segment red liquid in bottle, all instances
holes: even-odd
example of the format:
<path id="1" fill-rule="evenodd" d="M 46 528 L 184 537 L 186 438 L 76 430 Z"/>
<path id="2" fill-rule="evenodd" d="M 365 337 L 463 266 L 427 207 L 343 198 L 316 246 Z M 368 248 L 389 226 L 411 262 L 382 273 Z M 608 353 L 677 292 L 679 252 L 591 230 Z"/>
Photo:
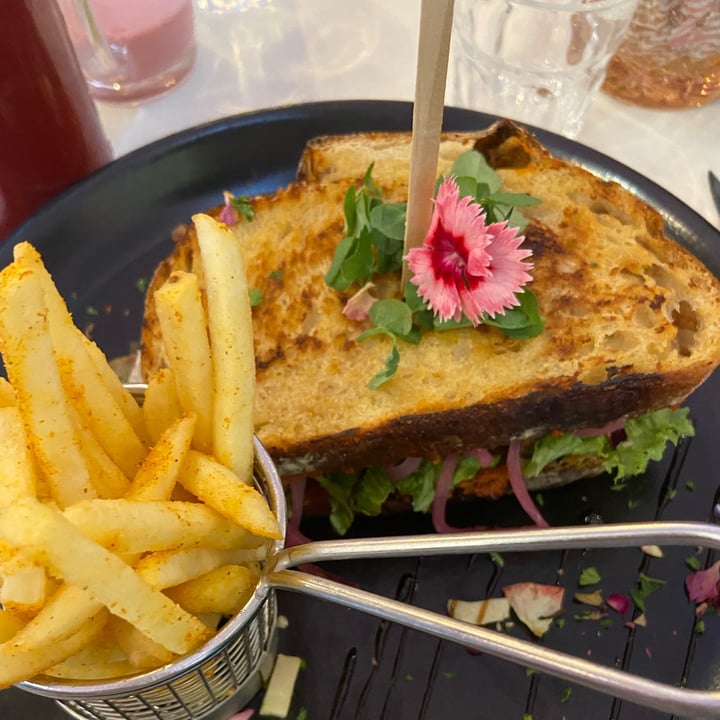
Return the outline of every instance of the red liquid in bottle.
<path id="1" fill-rule="evenodd" d="M 111 148 L 105 136 L 72 47 L 61 13 L 53 0 L 0 0 L 0 171 L 0 241 L 44 203 L 67 187 L 112 159 Z"/>

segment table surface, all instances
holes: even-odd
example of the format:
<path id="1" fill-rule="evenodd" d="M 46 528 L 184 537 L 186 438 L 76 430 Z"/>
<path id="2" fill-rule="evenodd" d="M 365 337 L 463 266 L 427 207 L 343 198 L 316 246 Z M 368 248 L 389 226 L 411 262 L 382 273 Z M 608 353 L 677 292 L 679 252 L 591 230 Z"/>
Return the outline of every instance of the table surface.
<path id="1" fill-rule="evenodd" d="M 198 59 L 193 71 L 181 84 L 161 96 L 140 103 L 98 103 L 102 121 L 118 156 L 172 133 L 219 118 L 260 109 L 319 100 L 377 99 L 382 100 L 413 100 L 419 11 L 418 0 L 361 0 L 352 3 L 333 0 L 196 0 Z M 578 141 L 620 161 L 665 188 L 719 228 L 720 216 L 711 198 L 707 177 L 709 168 L 720 174 L 720 101 L 696 110 L 652 110 L 625 104 L 601 93 L 593 100 Z M 225 5 L 225 12 L 213 12 L 209 7 Z M 492 113 L 493 107 L 475 107 L 479 110 Z M 447 104 L 453 104 L 448 90 Z"/>
<path id="2" fill-rule="evenodd" d="M 199 124 L 250 111 L 313 101 L 358 99 L 412 100 L 419 11 L 418 0 L 356 0 L 352 3 L 333 0 L 224 0 L 225 12 L 211 12 L 212 0 L 196 0 L 196 21 L 199 53 L 194 69 L 180 85 L 159 97 L 136 103 L 97 102 L 101 118 L 118 157 L 158 139 Z M 720 217 L 710 195 L 707 177 L 709 168 L 720 174 L 720 101 L 698 110 L 662 111 L 634 107 L 600 94 L 592 103 L 578 141 L 616 159 L 668 190 L 715 226 L 720 228 Z M 53 703 L 12 689 L 0 693 L 0 717 L 11 719 L 65 717 Z M 328 626 L 348 621 L 343 613 L 328 608 Z M 370 645 L 376 641 L 374 625 L 361 618 L 363 630 Z M 443 574 L 436 566 L 423 576 L 426 586 Z M 583 701 L 596 702 L 596 695 L 577 697 L 576 713 Z M 302 600 L 290 609 L 299 617 L 305 610 Z M 312 627 L 318 638 L 326 627 Z M 454 690 L 447 681 L 448 703 Z M 555 697 L 551 713 L 560 711 Z M 633 717 L 657 717 L 640 712 Z M 425 646 L 416 649 L 420 656 L 426 652 Z M 492 113 L 492 107 L 473 108 Z M 365 570 L 374 574 L 369 563 Z"/>

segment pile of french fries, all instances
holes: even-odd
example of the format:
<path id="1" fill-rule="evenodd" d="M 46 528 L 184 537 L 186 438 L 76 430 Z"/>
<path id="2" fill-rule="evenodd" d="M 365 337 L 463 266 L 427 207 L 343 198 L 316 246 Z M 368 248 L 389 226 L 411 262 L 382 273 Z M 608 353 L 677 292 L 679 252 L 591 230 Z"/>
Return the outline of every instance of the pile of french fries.
<path id="1" fill-rule="evenodd" d="M 99 349 L 75 325 L 37 251 L 25 242 L 14 247 L 14 261 L 0 272 L 0 349 L 7 373 L 0 386 L 0 688 L 40 675 L 71 680 L 115 678 L 164 665 L 200 647 L 213 635 L 222 619 L 237 612 L 253 592 L 270 540 L 283 534 L 264 496 L 252 486 L 254 366 L 250 305 L 243 258 L 230 230 L 206 215 L 194 216 L 201 252 L 203 290 L 194 274 L 175 272 L 157 294 L 157 307 L 170 366 L 151 379 L 141 406 L 123 386 Z"/>

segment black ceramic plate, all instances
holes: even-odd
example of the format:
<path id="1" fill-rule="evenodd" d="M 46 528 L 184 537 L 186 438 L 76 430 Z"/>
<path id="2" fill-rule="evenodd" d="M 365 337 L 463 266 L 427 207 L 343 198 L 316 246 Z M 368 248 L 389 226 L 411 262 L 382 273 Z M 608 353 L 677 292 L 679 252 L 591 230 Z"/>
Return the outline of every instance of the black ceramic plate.
<path id="1" fill-rule="evenodd" d="M 195 212 L 219 203 L 223 190 L 254 193 L 270 191 L 292 179 L 304 143 L 315 135 L 370 130 L 409 130 L 411 123 L 411 105 L 391 102 L 343 102 L 304 105 L 234 117 L 180 133 L 123 157 L 66 192 L 20 228 L 0 250 L 0 266 L 11 261 L 11 245 L 22 238 L 31 241 L 41 252 L 80 325 L 87 327 L 109 356 L 124 354 L 139 336 L 144 282 L 171 247 L 170 230 Z M 670 715 L 621 702 L 524 669 L 322 601 L 281 594 L 281 611 L 289 620 L 281 635 L 281 650 L 305 658 L 289 717 L 311 720 L 445 718 L 508 719 L 659 720 Z M 517 581 L 560 582 L 567 590 L 564 626 L 555 626 L 542 641 L 549 646 L 670 683 L 683 683 L 700 688 L 711 686 L 717 674 L 719 619 L 707 617 L 704 634 L 696 633 L 694 614 L 683 587 L 689 550 L 666 548 L 664 558 L 650 558 L 634 548 L 622 550 L 507 555 L 502 567 L 487 557 L 338 562 L 328 569 L 368 589 L 444 613 L 448 597 L 472 599 L 500 593 L 501 586 Z M 720 376 L 717 372 L 689 402 L 698 434 L 621 492 L 612 491 L 609 480 L 601 478 L 544 493 L 544 512 L 553 524 L 669 519 L 713 520 L 720 464 L 720 406 L 717 402 Z M 576 143 L 539 130 L 539 137 L 552 151 L 630 188 L 663 212 L 670 234 L 686 245 L 720 277 L 720 234 L 676 198 L 625 166 Z M 589 608 L 572 603 L 582 569 L 592 566 L 598 569 L 604 594 L 630 592 L 641 572 L 666 582 L 647 601 L 647 627 L 630 630 L 620 615 L 611 613 L 605 621 L 577 619 Z M 50 702 L 13 689 L 0 693 L 0 718 L 66 717 Z M 450 521 L 519 524 L 527 522 L 511 497 L 504 501 L 457 509 Z M 360 524 L 353 531 L 365 535 L 428 531 L 426 519 L 409 516 Z M 494 117 L 450 108 L 445 117 L 445 129 L 478 129 L 491 123 Z M 327 535 L 328 527 L 320 522 L 303 528 L 310 535 Z M 696 557 L 701 565 L 715 560 L 703 551 Z M 521 626 L 509 631 L 526 638 Z"/>

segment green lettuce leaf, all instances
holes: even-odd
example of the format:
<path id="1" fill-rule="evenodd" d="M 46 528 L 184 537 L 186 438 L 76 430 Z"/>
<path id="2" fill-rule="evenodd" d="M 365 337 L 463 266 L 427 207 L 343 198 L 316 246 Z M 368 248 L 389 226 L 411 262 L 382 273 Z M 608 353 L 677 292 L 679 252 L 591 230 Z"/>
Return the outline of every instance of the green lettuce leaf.
<path id="1" fill-rule="evenodd" d="M 431 507 L 440 471 L 440 464 L 427 461 L 423 461 L 417 469 L 397 483 L 397 487 L 400 493 L 404 495 L 410 496 L 414 512 L 427 512 Z"/>
<path id="2" fill-rule="evenodd" d="M 340 535 L 344 535 L 352 524 L 355 515 L 352 498 L 352 490 L 358 479 L 356 474 L 334 473 L 330 476 L 320 476 L 315 479 L 328 494 L 330 502 L 330 511 L 329 520 L 334 530 Z"/>
<path id="3" fill-rule="evenodd" d="M 664 453 L 667 443 L 677 444 L 681 436 L 694 436 L 694 428 L 688 416 L 688 408 L 671 409 L 667 408 L 627 420 L 625 424 L 626 439 L 620 442 L 613 448 L 607 436 L 581 437 L 571 434 L 547 435 L 536 441 L 531 457 L 523 463 L 523 475 L 528 478 L 538 476 L 548 464 L 567 455 L 597 455 L 603 458 L 603 466 L 606 471 L 614 474 L 614 479 L 617 483 L 624 478 L 640 474 L 645 471 L 650 460 L 660 461 Z"/>
<path id="4" fill-rule="evenodd" d="M 369 516 L 375 516 L 379 514 L 385 501 L 395 488 L 387 473 L 381 467 L 371 467 L 361 473 L 333 473 L 315 478 L 319 485 L 325 489 L 329 496 L 331 509 L 329 519 L 334 530 L 340 535 L 344 535 L 352 524 L 355 514 L 359 513 Z"/>
<path id="5" fill-rule="evenodd" d="M 659 410 L 627 421 L 625 427 L 627 438 L 608 454 L 604 463 L 605 470 L 614 474 L 615 481 L 644 472 L 650 460 L 658 461 L 662 458 L 667 443 L 677 444 L 681 436 L 694 436 L 694 428 L 688 416 L 689 408 L 685 408 Z"/>
<path id="6" fill-rule="evenodd" d="M 383 505 L 395 487 L 387 474 L 381 467 L 371 467 L 366 470 L 355 489 L 354 504 L 354 510 L 368 516 L 375 516 L 380 514 Z"/>
<path id="7" fill-rule="evenodd" d="M 610 443 L 606 435 L 591 437 L 580 437 L 571 433 L 564 433 L 560 434 L 549 434 L 542 437 L 535 442 L 531 457 L 523 463 L 523 474 L 526 479 L 538 476 L 547 465 L 567 455 L 584 455 L 588 454 L 606 456 L 610 449 Z"/>

